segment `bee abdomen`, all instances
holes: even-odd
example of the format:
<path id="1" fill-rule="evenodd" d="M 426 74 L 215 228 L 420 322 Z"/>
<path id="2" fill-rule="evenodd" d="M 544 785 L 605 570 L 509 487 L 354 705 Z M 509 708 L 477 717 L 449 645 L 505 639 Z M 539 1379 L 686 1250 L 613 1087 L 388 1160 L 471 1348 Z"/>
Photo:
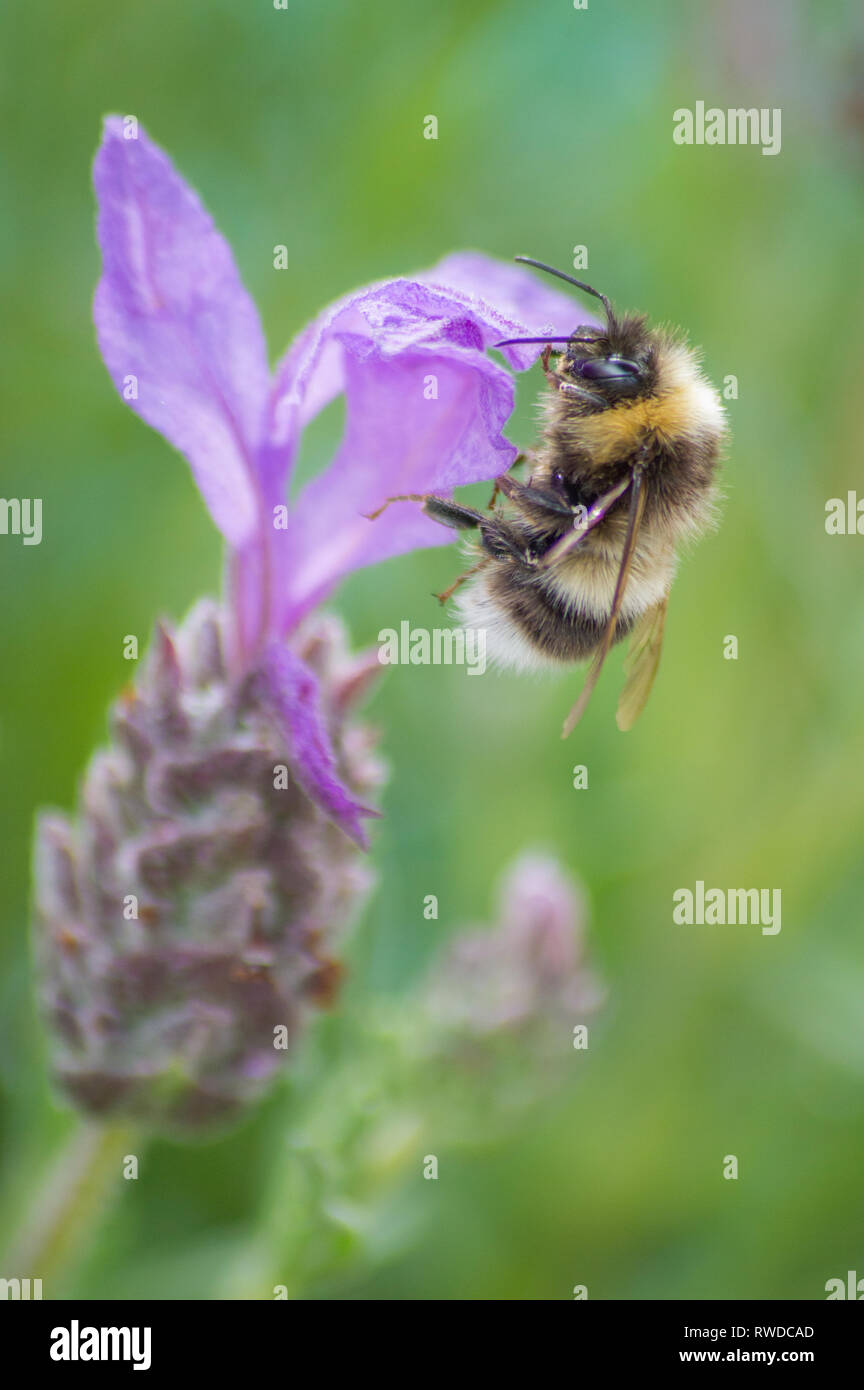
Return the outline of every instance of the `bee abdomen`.
<path id="1" fill-rule="evenodd" d="M 590 613 L 557 596 L 538 583 L 516 585 L 505 568 L 489 567 L 459 599 L 460 615 L 465 626 L 485 630 L 488 660 L 499 666 L 540 667 L 551 664 L 570 664 L 591 657 L 603 637 L 608 621 L 608 613 Z M 616 627 L 615 642 L 627 635 L 633 624 L 633 616 L 621 614 Z"/>

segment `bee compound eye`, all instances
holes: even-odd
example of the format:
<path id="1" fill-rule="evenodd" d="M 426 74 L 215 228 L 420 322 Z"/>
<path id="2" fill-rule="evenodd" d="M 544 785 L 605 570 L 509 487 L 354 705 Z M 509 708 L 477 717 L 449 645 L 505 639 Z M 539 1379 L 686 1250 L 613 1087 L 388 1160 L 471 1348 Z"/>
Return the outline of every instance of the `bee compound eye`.
<path id="1" fill-rule="evenodd" d="M 638 364 L 626 359 L 610 357 L 584 360 L 577 364 L 581 376 L 586 379 L 600 381 L 614 381 L 633 380 L 641 376 L 641 369 Z"/>

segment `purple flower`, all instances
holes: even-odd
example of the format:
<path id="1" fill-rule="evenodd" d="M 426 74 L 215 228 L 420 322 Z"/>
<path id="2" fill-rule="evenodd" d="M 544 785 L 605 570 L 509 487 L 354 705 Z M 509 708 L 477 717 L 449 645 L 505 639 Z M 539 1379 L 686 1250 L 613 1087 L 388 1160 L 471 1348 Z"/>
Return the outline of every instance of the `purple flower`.
<path id="1" fill-rule="evenodd" d="M 506 471 L 516 452 L 501 433 L 513 406 L 513 377 L 485 353 L 500 338 L 569 330 L 573 304 L 520 270 L 473 255 L 454 256 L 419 277 L 373 285 L 339 301 L 306 327 L 271 374 L 260 322 L 225 243 L 195 194 L 143 131 L 111 116 L 94 167 L 103 271 L 93 304 L 99 347 L 122 399 L 184 455 L 227 548 L 225 602 L 197 604 L 180 628 L 162 625 L 131 691 L 111 711 L 112 747 L 93 756 L 76 818 L 46 814 L 36 832 L 36 926 L 45 1005 L 54 1036 L 54 1069 L 68 1095 L 93 1114 L 122 1111 L 169 1124 L 192 1124 L 227 1115 L 254 1096 L 276 1068 L 310 1004 L 328 1003 L 339 980 L 332 942 L 363 896 L 369 876 L 357 866 L 354 845 L 366 846 L 361 820 L 375 813 L 361 800 L 382 778 L 366 731 L 349 718 L 377 662 L 347 657 L 339 626 L 312 612 L 347 572 L 416 547 L 443 543 L 448 534 L 414 507 L 396 504 L 374 526 L 363 515 L 394 493 L 450 490 Z M 347 397 L 345 438 L 329 467 L 286 506 L 290 476 L 305 423 L 341 391 Z M 513 367 L 530 366 L 538 349 L 515 345 L 506 352 Z"/>
<path id="2" fill-rule="evenodd" d="M 372 285 L 336 302 L 303 330 L 271 375 L 257 310 L 241 282 L 229 248 L 195 194 L 142 130 L 127 131 L 121 118 L 109 117 L 94 169 L 104 270 L 93 304 L 99 345 L 116 387 L 132 408 L 185 455 L 213 519 L 228 544 L 229 663 L 233 671 L 259 667 L 301 759 L 308 763 L 308 792 L 359 841 L 364 810 L 339 788 L 310 685 L 285 651 L 284 640 L 349 571 L 418 547 L 447 543 L 444 529 L 410 504 L 395 505 L 372 526 L 364 515 L 393 493 L 440 492 L 495 476 L 508 469 L 517 452 L 501 433 L 514 405 L 512 375 L 485 353 L 500 338 L 571 331 L 574 318 L 573 300 L 537 282 L 530 273 L 476 254 L 453 255 L 419 277 Z M 306 485 L 289 511 L 285 496 L 303 427 L 341 391 L 346 396 L 346 429 L 340 449 L 324 473 Z M 523 369 L 536 359 L 538 347 L 517 346 L 503 350 L 512 366 Z"/>
<path id="3" fill-rule="evenodd" d="M 439 1110 L 434 1120 L 437 1134 L 457 1120 L 456 1131 L 461 1142 L 474 1136 L 487 1140 L 499 1127 L 524 1117 L 574 1075 L 572 1068 L 589 1044 L 589 1030 L 606 997 L 587 950 L 586 909 L 581 888 L 550 855 L 527 854 L 514 861 L 502 879 L 494 925 L 458 930 L 444 947 L 414 999 L 425 1048 L 422 1058 L 430 1068 L 425 1083 Z"/>
<path id="4" fill-rule="evenodd" d="M 552 1029 L 558 1054 L 566 1053 L 566 1022 L 579 1023 L 596 1009 L 603 996 L 585 959 L 585 907 L 582 893 L 550 855 L 524 854 L 508 869 L 500 888 L 496 927 L 466 930 L 456 935 L 445 950 L 432 975 L 428 991 L 429 1006 L 442 1028 L 460 1036 L 475 1038 Z"/>

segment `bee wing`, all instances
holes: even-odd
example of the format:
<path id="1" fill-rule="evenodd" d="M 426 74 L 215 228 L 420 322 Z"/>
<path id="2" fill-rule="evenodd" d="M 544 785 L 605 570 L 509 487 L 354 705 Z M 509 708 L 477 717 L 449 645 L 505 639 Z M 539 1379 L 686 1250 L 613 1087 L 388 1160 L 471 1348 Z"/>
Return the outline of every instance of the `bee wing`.
<path id="1" fill-rule="evenodd" d="M 612 644 L 634 552 L 645 501 L 641 468 L 636 468 L 632 475 L 632 486 L 628 522 L 610 615 L 603 637 L 590 667 L 581 694 L 566 718 L 561 737 L 566 738 L 580 720 L 586 708 Z"/>
<path id="2" fill-rule="evenodd" d="M 647 610 L 637 624 L 632 635 L 624 667 L 626 679 L 618 704 L 616 720 L 620 731 L 627 731 L 632 727 L 647 702 L 660 662 L 668 601 L 668 596 Z"/>

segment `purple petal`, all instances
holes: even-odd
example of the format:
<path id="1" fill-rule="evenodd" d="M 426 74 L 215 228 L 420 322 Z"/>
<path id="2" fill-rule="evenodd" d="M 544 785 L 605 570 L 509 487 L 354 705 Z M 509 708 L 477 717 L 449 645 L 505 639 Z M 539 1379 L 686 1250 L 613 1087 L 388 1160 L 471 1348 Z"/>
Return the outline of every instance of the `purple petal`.
<path id="1" fill-rule="evenodd" d="M 326 472 L 303 489 L 285 539 L 291 555 L 286 621 L 292 625 L 348 572 L 416 548 L 451 543 L 454 533 L 428 518 L 415 502 L 397 502 L 373 522 L 366 516 L 394 494 L 433 492 L 448 496 L 455 487 L 497 475 L 509 468 L 517 452 L 500 434 L 513 406 L 513 382 L 504 370 L 489 362 L 481 366 L 474 355 L 439 351 L 430 355 L 406 354 L 396 363 L 347 362 L 348 415 L 343 443 Z M 424 398 L 424 383 L 431 375 L 436 378 L 438 399 Z M 277 575 L 282 572 L 276 550 Z"/>
<path id="2" fill-rule="evenodd" d="M 262 434 L 269 382 L 265 344 L 255 306 L 242 286 L 229 248 L 195 194 L 176 172 L 167 156 L 139 128 L 136 138 L 124 138 L 124 122 L 109 116 L 93 170 L 99 208 L 98 229 L 104 268 L 93 305 L 100 350 L 117 389 L 135 411 L 186 456 L 214 522 L 233 546 L 250 536 L 260 516 L 255 458 Z"/>
<path id="3" fill-rule="evenodd" d="M 311 800 L 364 850 L 368 842 L 360 820 L 364 817 L 376 817 L 379 812 L 363 806 L 352 798 L 338 776 L 335 756 L 322 714 L 318 681 L 307 665 L 289 648 L 273 643 L 266 649 L 255 678 L 260 695 L 288 742 L 292 756 L 291 771 Z"/>
<path id="4" fill-rule="evenodd" d="M 449 543 L 453 536 L 410 503 L 397 503 L 372 524 L 364 516 L 396 493 L 430 492 L 447 495 L 456 487 L 493 477 L 510 467 L 516 451 L 501 435 L 513 405 L 513 379 L 485 353 L 502 338 L 542 332 L 569 332 L 585 313 L 571 297 L 548 288 L 534 273 L 471 252 L 450 257 L 414 281 L 388 281 L 337 302 L 302 333 L 278 368 L 271 403 L 269 443 L 261 471 L 268 497 L 279 499 L 304 423 L 341 390 L 347 394 L 347 423 L 343 443 L 329 468 L 303 490 L 288 529 L 272 538 L 273 565 L 280 594 L 274 618 L 283 630 L 295 623 L 349 571 L 418 547 Z M 539 356 L 540 347 L 522 346 L 503 349 L 512 365 L 524 369 Z"/>
<path id="5" fill-rule="evenodd" d="M 458 252 L 445 258 L 418 278 L 430 285 L 445 287 L 450 293 L 456 291 L 481 304 L 477 311 L 485 318 L 501 327 L 498 337 L 551 335 L 556 336 L 572 333 L 577 325 L 595 324 L 598 320 L 592 311 L 585 309 L 576 290 L 568 292 L 553 288 L 556 282 L 545 278 L 541 272 L 519 265 L 497 260 L 477 252 Z M 503 353 L 517 370 L 524 370 L 532 364 L 542 350 L 542 346 L 524 346 L 504 348 Z"/>
<path id="6" fill-rule="evenodd" d="M 311 406 L 345 389 L 347 404 L 346 433 L 335 459 L 301 494 L 288 531 L 277 534 L 274 561 L 283 590 L 282 625 L 292 625 L 348 571 L 421 546 L 446 544 L 452 537 L 411 504 L 397 504 L 374 523 L 364 517 L 391 495 L 402 492 L 450 493 L 453 488 L 494 476 L 510 467 L 516 451 L 501 435 L 513 408 L 514 388 L 511 374 L 484 354 L 503 332 L 518 329 L 463 295 L 408 281 L 394 281 L 355 296 L 327 312 L 296 345 L 278 372 L 273 411 L 273 442 L 289 448 Z"/>
<path id="7" fill-rule="evenodd" d="M 480 339 L 472 338 L 468 346 L 487 349 L 503 337 L 569 333 L 576 322 L 597 322 L 571 295 L 552 289 L 534 272 L 473 252 L 453 254 L 411 280 L 384 281 L 338 300 L 302 331 L 277 368 L 271 407 L 271 463 L 277 490 L 283 485 L 304 425 L 345 388 L 344 359 L 340 340 L 347 334 L 380 337 L 382 349 L 392 355 L 419 337 L 434 342 L 437 326 L 461 318 L 475 323 Z M 535 362 L 542 348 L 525 346 L 504 349 L 505 358 L 520 371 Z M 411 296 L 420 284 L 433 291 L 432 297 Z"/>

